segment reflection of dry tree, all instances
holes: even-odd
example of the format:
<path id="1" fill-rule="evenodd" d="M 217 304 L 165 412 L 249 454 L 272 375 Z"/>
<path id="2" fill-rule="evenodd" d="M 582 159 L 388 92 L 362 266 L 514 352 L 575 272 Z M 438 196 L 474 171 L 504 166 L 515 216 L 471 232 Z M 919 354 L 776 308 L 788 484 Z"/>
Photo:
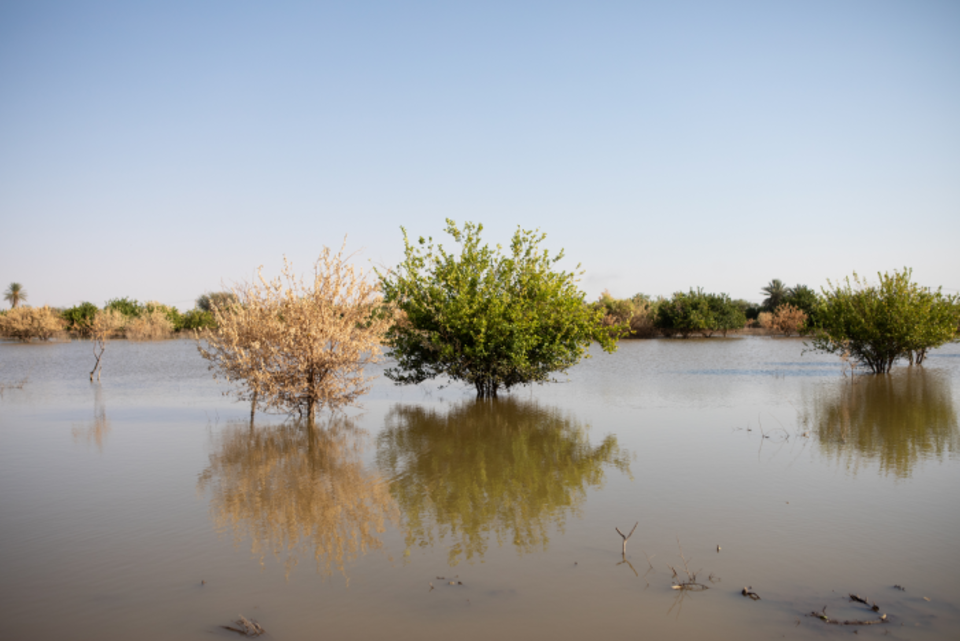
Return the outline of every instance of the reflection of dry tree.
<path id="1" fill-rule="evenodd" d="M 236 543 L 249 538 L 252 552 L 262 560 L 269 552 L 284 559 L 288 573 L 302 555 L 313 555 L 319 571 L 329 572 L 335 567 L 346 576 L 345 564 L 370 550 L 383 547 L 379 535 L 398 515 L 386 482 L 377 474 L 366 471 L 361 460 L 362 433 L 344 415 L 334 415 L 319 427 L 308 421 L 254 429 L 248 424 L 228 427 L 222 436 L 217 452 L 210 457 L 210 465 L 199 478 L 198 490 L 212 492 L 210 513 L 219 529 L 232 529 Z"/>
<path id="2" fill-rule="evenodd" d="M 72 434 L 75 441 L 85 441 L 88 443 L 95 443 L 98 449 L 102 452 L 105 440 L 111 429 L 110 424 L 106 416 L 102 393 L 102 388 L 98 385 L 95 392 L 94 411 L 94 417 L 92 421 L 83 425 L 74 426 L 72 429 Z"/>
<path id="3" fill-rule="evenodd" d="M 307 282 L 295 276 L 292 266 L 286 261 L 281 277 L 269 281 L 260 276 L 258 282 L 239 285 L 233 291 L 238 302 L 212 306 L 218 328 L 205 335 L 206 346 L 201 342 L 198 350 L 210 362 L 216 376 L 239 384 L 238 397 L 252 401 L 252 411 L 259 405 L 264 408 L 298 413 L 312 419 L 318 407 L 335 408 L 352 403 L 368 389 L 368 378 L 363 375 L 363 366 L 376 360 L 380 352 L 380 340 L 391 320 L 383 308 L 377 285 L 369 282 L 361 271 L 348 264 L 343 248 L 336 254 L 326 247 L 316 262 L 312 281 Z"/>

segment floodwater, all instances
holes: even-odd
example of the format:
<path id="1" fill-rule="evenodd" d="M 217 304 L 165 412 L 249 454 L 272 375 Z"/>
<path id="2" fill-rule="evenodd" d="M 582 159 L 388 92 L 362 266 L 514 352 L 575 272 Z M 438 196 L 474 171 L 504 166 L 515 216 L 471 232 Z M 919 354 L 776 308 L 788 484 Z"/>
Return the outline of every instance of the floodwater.
<path id="1" fill-rule="evenodd" d="M 552 385 L 522 389 L 494 402 L 476 402 L 462 386 L 396 387 L 381 377 L 358 409 L 322 418 L 314 428 L 264 414 L 249 422 L 249 407 L 224 396 L 190 341 L 109 343 L 100 385 L 86 379 L 94 360 L 88 343 L 32 344 L 0 343 L 0 635 L 5 639 L 230 639 L 239 614 L 260 623 L 270 639 L 580 639 L 599 636 L 688 639 L 833 638 L 955 639 L 960 631 L 960 447 L 957 412 L 960 395 L 960 345 L 937 350 L 922 368 L 901 367 L 885 378 L 846 375 L 835 358 L 806 353 L 800 339 L 752 338 L 624 341 L 615 355 L 598 353 Z M 832 620 L 887 621 L 848 627 L 808 615 L 816 610 Z M 674 590 L 691 575 L 708 590 Z M 879 606 L 879 613 L 848 598 L 852 592 Z M 622 556 L 622 540 L 638 522 Z M 761 600 L 741 595 L 747 585 Z"/>

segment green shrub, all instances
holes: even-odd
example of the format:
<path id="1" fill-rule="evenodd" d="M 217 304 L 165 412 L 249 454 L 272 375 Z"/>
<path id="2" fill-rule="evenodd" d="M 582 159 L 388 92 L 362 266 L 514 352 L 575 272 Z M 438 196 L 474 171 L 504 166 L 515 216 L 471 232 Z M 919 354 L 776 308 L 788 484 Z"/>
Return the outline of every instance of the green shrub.
<path id="1" fill-rule="evenodd" d="M 217 326 L 212 312 L 195 309 L 185 312 L 182 316 L 181 330 L 194 330 L 215 329 Z"/>
<path id="2" fill-rule="evenodd" d="M 236 294 L 230 291 L 221 291 L 219 292 L 210 292 L 202 294 L 196 301 L 196 308 L 204 312 L 211 312 L 216 305 L 221 307 L 235 303 L 238 300 Z"/>
<path id="3" fill-rule="evenodd" d="M 98 309 L 96 305 L 90 302 L 83 302 L 80 304 L 61 311 L 61 316 L 66 323 L 66 329 L 82 336 L 89 334 L 92 325 L 97 313 Z"/>
<path id="4" fill-rule="evenodd" d="M 125 297 L 108 300 L 103 309 L 113 310 L 117 311 L 129 318 L 139 317 L 145 311 L 144 306 L 140 304 L 137 300 Z"/>
<path id="5" fill-rule="evenodd" d="M 841 283 L 823 290 L 823 302 L 817 313 L 817 323 L 812 344 L 814 350 L 843 356 L 848 355 L 876 374 L 888 373 L 895 361 L 903 358 L 921 364 L 928 350 L 955 339 L 960 318 L 960 297 L 942 294 L 940 289 L 934 291 L 911 282 L 912 271 L 906 268 L 901 272 L 878 274 L 880 284 L 873 286 L 854 274 L 852 280 L 848 277 Z"/>

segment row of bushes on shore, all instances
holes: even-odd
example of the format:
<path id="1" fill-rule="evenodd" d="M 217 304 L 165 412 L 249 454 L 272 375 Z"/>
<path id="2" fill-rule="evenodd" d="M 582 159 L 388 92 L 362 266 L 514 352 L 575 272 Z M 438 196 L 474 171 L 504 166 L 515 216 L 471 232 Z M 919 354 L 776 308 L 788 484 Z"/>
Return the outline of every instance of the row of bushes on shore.
<path id="1" fill-rule="evenodd" d="M 196 308 L 181 313 L 176 307 L 154 302 L 141 303 L 127 297 L 112 299 L 101 308 L 90 302 L 84 302 L 69 308 L 33 307 L 21 305 L 0 313 L 0 336 L 26 341 L 33 340 L 47 340 L 58 337 L 88 338 L 95 328 L 105 329 L 106 335 L 136 340 L 154 340 L 174 337 L 183 332 L 199 331 L 216 327 L 211 307 L 232 295 L 220 292 L 211 294 L 205 294 L 198 298 Z"/>
<path id="2" fill-rule="evenodd" d="M 775 301 L 775 306 L 755 305 L 743 300 L 735 300 L 723 293 L 718 294 L 705 292 L 700 288 L 675 293 L 672 297 L 652 299 L 640 293 L 628 299 L 616 299 L 606 291 L 594 305 L 603 312 L 603 324 L 619 337 L 636 338 L 705 336 L 722 335 L 748 328 L 759 328 L 786 335 L 797 335 L 814 326 L 818 298 L 810 288 L 799 286 Z"/>

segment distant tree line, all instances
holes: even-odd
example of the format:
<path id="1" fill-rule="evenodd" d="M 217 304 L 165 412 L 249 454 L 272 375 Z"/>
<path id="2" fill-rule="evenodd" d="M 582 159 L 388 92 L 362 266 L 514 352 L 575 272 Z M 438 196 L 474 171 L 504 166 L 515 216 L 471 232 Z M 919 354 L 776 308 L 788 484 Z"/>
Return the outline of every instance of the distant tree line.
<path id="1" fill-rule="evenodd" d="M 813 350 L 836 354 L 880 375 L 901 359 L 920 365 L 930 350 L 960 337 L 960 297 L 913 284 L 910 270 L 880 275 L 876 286 L 855 275 L 818 293 L 803 284 L 789 287 L 776 278 L 760 290 L 766 297 L 760 305 L 698 288 L 655 299 L 641 294 L 617 300 L 608 291 L 591 304 L 576 284 L 582 272 L 556 271 L 564 252 L 553 254 L 539 247 L 546 235 L 518 228 L 507 249 L 488 246 L 481 241 L 482 225 L 467 223 L 461 228 L 448 218 L 446 230 L 459 248 L 450 253 L 429 237 L 411 241 L 404 229 L 405 259 L 393 269 L 376 270 L 376 281 L 349 266 L 349 256 L 324 249 L 315 265 L 312 281 L 296 279 L 288 263 L 280 280 L 241 284 L 232 291 L 204 294 L 186 314 L 168 306 L 122 298 L 110 300 L 102 309 L 88 302 L 64 310 L 25 307 L 27 296 L 21 284 L 13 282 L 4 295 L 12 308 L 0 315 L 0 333 L 24 340 L 45 339 L 64 331 L 95 340 L 98 368 L 107 336 L 157 339 L 187 330 L 210 329 L 200 350 L 217 375 L 239 385 L 238 396 L 267 409 L 298 413 L 312 421 L 318 409 L 349 405 L 367 389 L 363 366 L 376 360 L 382 346 L 395 362 L 384 374 L 398 384 L 416 384 L 436 377 L 475 386 L 478 398 L 492 398 L 511 387 L 548 382 L 586 356 L 591 342 L 613 352 L 620 337 L 708 337 L 752 327 L 811 337 Z"/>
<path id="2" fill-rule="evenodd" d="M 175 307 L 153 301 L 142 303 L 127 296 L 108 300 L 102 308 L 88 301 L 68 308 L 32 307 L 26 305 L 27 294 L 20 283 L 12 283 L 5 293 L 4 299 L 11 304 L 11 309 L 0 312 L 0 336 L 26 341 L 35 340 L 47 340 L 59 336 L 90 338 L 95 334 L 115 338 L 127 338 L 137 340 L 149 340 L 173 337 L 185 331 L 207 330 L 217 327 L 212 309 L 218 305 L 228 305 L 235 295 L 229 292 L 205 293 L 198 298 L 194 309 L 182 312 Z"/>
<path id="3" fill-rule="evenodd" d="M 652 299 L 644 294 L 637 294 L 628 299 L 616 299 L 606 290 L 592 306 L 602 312 L 602 323 L 615 337 L 650 338 L 658 336 L 687 338 L 693 335 L 708 337 L 716 335 L 726 336 L 729 332 L 751 327 L 757 327 L 788 335 L 802 334 L 816 326 L 817 311 L 821 302 L 819 295 L 809 287 L 800 285 L 790 288 L 777 278 L 760 291 L 768 296 L 760 305 L 741 299 L 732 299 L 728 294 L 706 292 L 701 288 L 692 288 L 687 292 L 676 292 L 669 298 Z"/>

